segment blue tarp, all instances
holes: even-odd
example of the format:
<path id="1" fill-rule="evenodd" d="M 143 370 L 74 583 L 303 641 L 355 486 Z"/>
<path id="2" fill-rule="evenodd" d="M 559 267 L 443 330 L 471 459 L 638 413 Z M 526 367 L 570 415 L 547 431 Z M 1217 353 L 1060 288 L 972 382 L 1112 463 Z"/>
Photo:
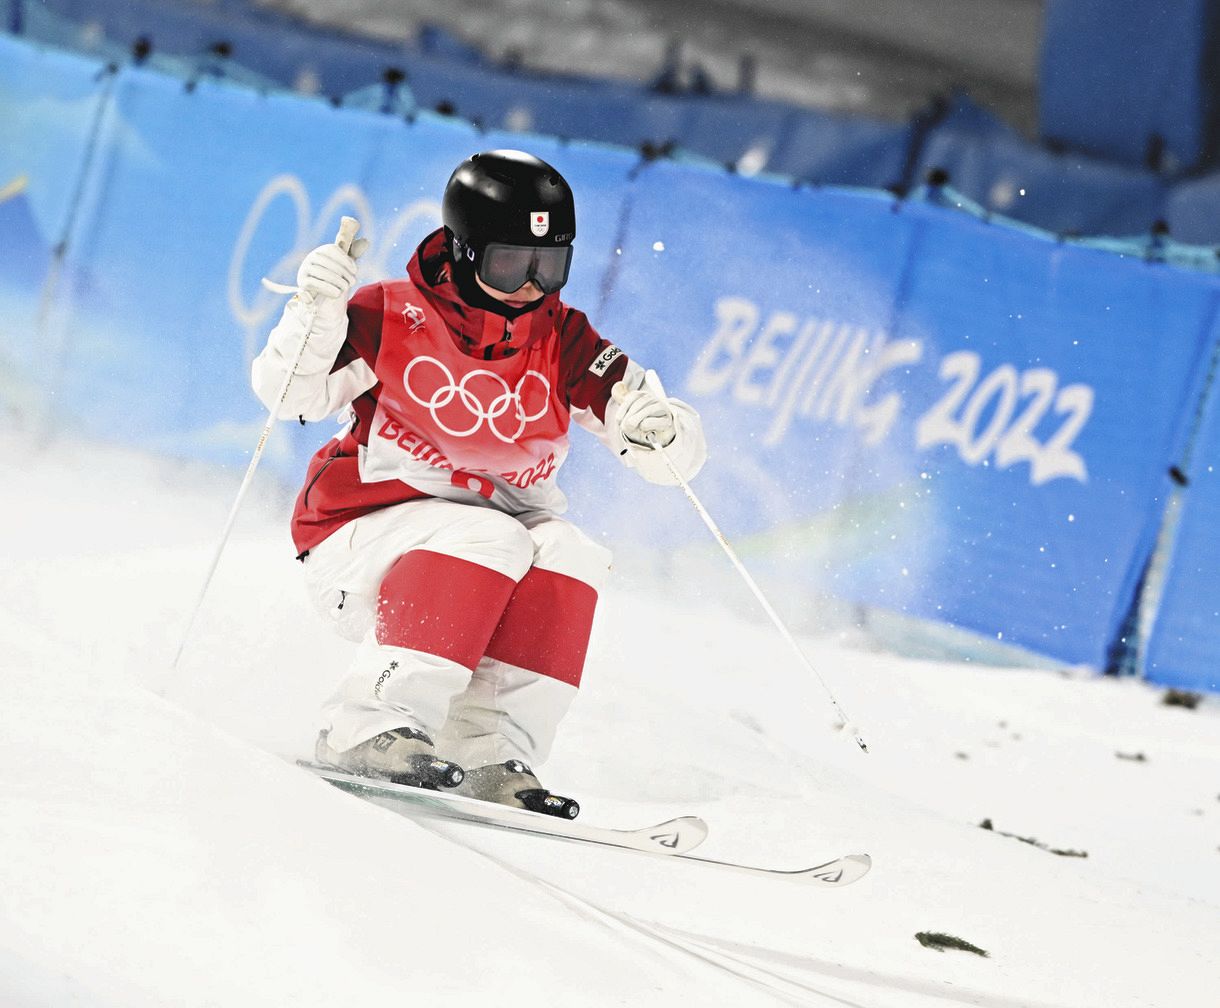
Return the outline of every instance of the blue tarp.
<path id="1" fill-rule="evenodd" d="M 1178 240 L 1189 243 L 1208 244 L 1216 243 L 1220 237 L 1220 173 L 1214 173 L 1191 180 L 1180 182 L 1172 188 L 1167 207 L 1167 221 L 1172 235 Z"/>
<path id="2" fill-rule="evenodd" d="M 719 451 L 709 480 L 729 532 L 747 539 L 815 525 L 828 531 L 823 561 L 807 571 L 810 583 L 842 596 L 965 626 L 1072 661 L 1099 664 L 1125 611 L 1153 537 L 1181 424 L 1182 392 L 1196 372 L 1217 290 L 1213 281 L 1025 235 L 933 207 L 833 192 L 803 193 L 675 166 L 657 165 L 641 176 L 631 207 L 622 268 L 603 322 L 617 332 L 636 332 L 650 324 L 656 290 L 666 291 L 666 340 L 653 347 L 676 393 L 702 410 Z"/>
<path id="3" fill-rule="evenodd" d="M 367 107 L 369 87 L 380 93 L 384 72 L 391 67 L 405 73 L 398 110 L 445 109 L 487 128 L 537 132 L 560 137 L 599 141 L 633 147 L 675 145 L 725 164 L 737 164 L 744 157 L 748 166 L 819 182 L 881 187 L 901 182 L 911 140 L 910 126 L 819 112 L 742 95 L 674 95 L 657 93 L 632 83 L 520 72 L 490 66 L 473 51 L 432 28 L 422 40 L 396 44 L 326 31 L 234 1 L 210 6 L 137 0 L 32 0 L 25 4 L 24 31 L 43 41 L 96 51 L 112 59 L 128 52 L 137 39 L 148 39 L 156 59 L 179 58 L 201 71 L 219 72 L 245 82 L 337 97 L 360 93 L 357 104 Z M 221 60 L 212 50 L 223 42 L 229 57 Z M 381 98 L 374 94 L 371 107 L 381 107 Z"/>
<path id="4" fill-rule="evenodd" d="M 47 328 L 59 316 L 56 250 L 69 232 L 83 176 L 95 148 L 93 137 L 111 80 L 100 63 L 68 54 L 41 50 L 0 35 L 0 367 L 4 371 L 0 395 L 20 411 L 49 408 L 42 393 L 63 361 L 63 345 Z M 91 273 L 84 273 L 80 282 L 92 283 Z"/>
<path id="5" fill-rule="evenodd" d="M 151 65 L 190 77 L 218 76 L 267 89 L 289 89 L 410 116 L 419 109 L 446 110 L 484 127 L 688 153 L 752 174 L 760 171 L 818 184 L 910 188 L 933 167 L 947 168 L 957 189 L 986 209 L 1057 233 L 1091 235 L 1140 235 L 1168 214 L 1180 240 L 1220 244 L 1220 198 L 1211 189 L 1145 169 L 1142 155 L 1127 151 L 1108 160 L 1077 152 L 1094 148 L 1082 141 L 1073 153 L 1058 153 L 1033 142 L 960 97 L 946 115 L 901 124 L 823 112 L 741 94 L 668 94 L 632 83 L 544 74 L 493 65 L 472 48 L 433 28 L 402 43 L 347 35 L 235 0 L 199 3 L 132 0 L 9 0 L 8 22 L 36 38 L 126 63 L 136 39 L 152 42 Z M 1192 110 L 1199 88 L 1179 90 L 1182 66 L 1123 58 L 1124 73 L 1143 87 L 1134 103 L 1115 99 L 1130 82 L 1095 95 L 1094 58 L 1080 59 L 1080 27 L 1101 11 L 1096 0 L 1078 3 L 1059 0 L 1050 6 L 1051 30 L 1044 62 L 1051 86 L 1060 78 L 1078 90 L 1050 95 L 1044 112 L 1058 107 L 1083 120 L 1082 128 L 1118 130 L 1142 152 L 1151 130 L 1167 116 L 1181 129 L 1164 133 L 1175 145 Z M 1141 47 L 1172 47 L 1173 32 L 1193 25 L 1202 15 L 1201 0 L 1191 0 L 1186 9 L 1158 19 Z M 1139 16 L 1117 8 L 1115 38 L 1139 22 Z M 392 68 L 406 75 L 388 96 L 382 78 Z M 1104 37 L 1099 44 L 1103 68 L 1113 56 Z M 1201 132 L 1178 146 L 1204 143 Z M 223 42 L 227 57 L 213 51 Z"/>
<path id="6" fill-rule="evenodd" d="M 56 245 L 65 232 L 107 85 L 105 66 L 97 61 L 57 51 L 40 49 L 0 34 L 0 190 L 19 178 L 26 178 L 23 199 L 38 222 L 42 249 Z"/>
<path id="7" fill-rule="evenodd" d="M 153 0 L 28 0 L 24 4 L 25 31 L 37 40 L 88 50 L 93 49 L 110 58 L 116 53 L 130 53 L 137 40 L 147 40 L 155 57 L 182 57 L 202 69 L 212 67 L 240 80 L 243 69 L 269 85 L 334 97 L 381 79 L 387 67 L 401 66 L 417 48 L 311 28 L 302 22 L 292 22 L 292 31 L 279 30 L 285 20 L 240 3 L 186 4 Z M 216 53 L 217 46 L 223 46 L 223 56 Z"/>
<path id="8" fill-rule="evenodd" d="M 790 118 L 785 129 L 777 137 L 766 164 L 768 172 L 820 184 L 879 188 L 901 187 L 907 183 L 908 162 L 915 142 L 915 127 L 910 123 L 894 124 L 857 116 L 836 115 L 812 110 L 801 110 Z"/>
<path id="9" fill-rule="evenodd" d="M 933 167 L 947 170 L 953 187 L 989 210 L 1058 233 L 1089 235 L 1147 235 L 1155 222 L 1165 217 L 1168 185 L 1156 173 L 1111 164 L 1079 154 L 1055 154 L 1026 140 L 1001 121 L 960 97 L 928 136 L 919 154 L 916 178 L 924 178 Z M 1213 237 L 1220 237 L 1215 224 L 1210 230 Z"/>
<path id="10" fill-rule="evenodd" d="M 1113 0 L 1046 0 L 1040 78 L 1040 124 L 1042 137 L 1133 167 L 1158 166 L 1170 172 L 1193 168 L 1215 155 L 1214 116 L 1217 0 L 1145 0 L 1117 3 Z"/>
<path id="11" fill-rule="evenodd" d="M 1180 491 L 1181 510 L 1174 520 L 1175 539 L 1159 609 L 1148 646 L 1145 675 L 1153 681 L 1181 688 L 1220 692 L 1220 534 L 1220 415 L 1220 387 L 1211 384 L 1199 415 L 1199 425 L 1188 445 L 1189 460 L 1181 467 L 1188 482 Z M 1214 325 L 1211 336 L 1214 345 L 1220 348 L 1220 325 Z"/>
<path id="12" fill-rule="evenodd" d="M 333 236 L 341 213 L 357 215 L 374 244 L 362 265 L 362 280 L 398 275 L 417 241 L 438 223 L 440 193 L 452 167 L 473 150 L 507 144 L 528 147 L 557 165 L 573 183 L 580 210 L 576 265 L 565 297 L 704 415 L 713 452 L 699 492 L 766 581 L 786 587 L 785 604 L 826 594 L 959 625 L 1068 661 L 1102 666 L 1146 566 L 1169 487 L 1167 471 L 1186 452 L 1213 340 L 1220 278 L 1062 242 L 930 203 L 871 192 L 793 186 L 680 162 L 643 163 L 627 150 L 481 131 L 459 121 L 422 113 L 412 121 L 204 79 L 188 90 L 180 79 L 133 67 L 115 71 L 0 40 L 0 107 L 8 108 L 0 168 L 26 181 L 0 208 L 0 258 L 11 264 L 34 249 L 44 265 L 64 242 L 54 313 L 40 323 L 63 365 L 26 388 L 63 428 L 242 467 L 266 416 L 248 388 L 248 369 L 283 301 L 260 288 L 259 277 L 290 281 L 302 253 Z M 641 484 L 580 436 L 565 479 L 580 523 L 616 542 L 667 553 L 704 538 L 680 494 Z M 1156 661 L 1186 681 L 1207 681 L 1197 657 L 1216 645 L 1212 628 L 1184 608 L 1211 586 L 1211 562 L 1166 592 L 1165 628 Z M 283 425 L 265 465 L 291 483 L 333 427 Z M 32 319 L 38 296 L 27 270 L 0 272 L 0 296 Z M 1180 541 L 1193 550 L 1212 522 L 1206 489 L 1187 508 Z M 0 356 L 21 358 L 31 332 L 0 328 Z"/>

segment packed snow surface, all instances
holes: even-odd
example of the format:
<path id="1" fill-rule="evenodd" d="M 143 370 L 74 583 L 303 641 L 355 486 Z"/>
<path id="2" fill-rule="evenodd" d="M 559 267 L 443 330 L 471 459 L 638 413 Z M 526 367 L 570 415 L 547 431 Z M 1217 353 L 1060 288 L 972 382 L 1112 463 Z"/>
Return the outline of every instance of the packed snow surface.
<path id="1" fill-rule="evenodd" d="M 852 887 L 829 892 L 689 865 L 452 825 L 424 825 L 339 793 L 283 758 L 309 753 L 316 709 L 346 665 L 349 645 L 329 635 L 309 611 L 285 529 L 286 493 L 257 480 L 178 669 L 169 664 L 241 476 L 71 441 L 37 444 L 9 437 L 3 508 L 0 710 L 0 1006 L 58 1006 L 609 1005 L 812 1005 L 909 1008 L 932 1005 L 1213 1008 L 1220 969 L 1220 714 L 1213 700 L 1193 710 L 1162 705 L 1159 690 L 1085 675 L 917 661 L 869 650 L 858 636 L 804 640 L 805 648 L 871 746 L 866 755 L 837 731 L 825 698 L 744 592 L 711 598 L 694 585 L 661 585 L 623 571 L 603 599 L 584 687 L 543 778 L 552 788 L 579 796 L 587 822 L 628 826 L 693 812 L 712 824 L 701 854 L 794 869 L 858 850 L 874 856 L 873 872 Z M 919 932 L 947 932 L 989 953 L 924 948 Z"/>

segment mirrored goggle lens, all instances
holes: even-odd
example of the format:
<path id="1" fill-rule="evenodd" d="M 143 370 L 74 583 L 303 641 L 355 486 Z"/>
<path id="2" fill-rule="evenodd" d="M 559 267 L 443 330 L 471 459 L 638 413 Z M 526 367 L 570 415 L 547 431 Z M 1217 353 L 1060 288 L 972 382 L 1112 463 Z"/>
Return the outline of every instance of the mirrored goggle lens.
<path id="1" fill-rule="evenodd" d="M 560 289 L 567 281 L 572 255 L 572 246 L 538 247 L 493 244 L 486 245 L 479 271 L 480 278 L 491 287 L 503 293 L 513 293 L 532 279 L 544 293 L 552 293 Z"/>

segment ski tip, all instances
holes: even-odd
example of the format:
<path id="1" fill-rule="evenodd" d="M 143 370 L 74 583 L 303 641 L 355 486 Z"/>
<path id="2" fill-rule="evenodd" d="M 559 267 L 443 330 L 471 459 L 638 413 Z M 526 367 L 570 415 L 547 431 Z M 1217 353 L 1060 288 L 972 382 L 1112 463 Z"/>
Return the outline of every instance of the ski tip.
<path id="1" fill-rule="evenodd" d="M 647 835 L 650 842 L 658 849 L 667 853 L 678 854 L 687 853 L 703 842 L 709 834 L 709 828 L 705 821 L 695 816 L 684 816 L 655 825 L 639 832 Z"/>
<path id="2" fill-rule="evenodd" d="M 836 859 L 825 864 L 808 869 L 801 873 L 806 879 L 815 884 L 828 887 L 839 887 L 851 884 L 866 875 L 872 867 L 872 858 L 866 854 L 851 854 Z"/>
<path id="3" fill-rule="evenodd" d="M 699 817 L 691 815 L 676 818 L 671 822 L 681 825 L 683 829 L 690 831 L 694 835 L 698 835 L 705 840 L 710 831 L 707 823 Z"/>

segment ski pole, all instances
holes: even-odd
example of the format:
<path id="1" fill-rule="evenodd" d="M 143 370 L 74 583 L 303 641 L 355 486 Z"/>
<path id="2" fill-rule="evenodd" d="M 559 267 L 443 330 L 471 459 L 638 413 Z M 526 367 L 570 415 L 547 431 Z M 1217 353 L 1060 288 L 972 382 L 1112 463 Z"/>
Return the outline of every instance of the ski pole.
<path id="1" fill-rule="evenodd" d="M 649 441 L 654 451 L 659 452 L 671 474 L 768 616 L 802 663 L 820 684 L 841 721 L 840 729 L 847 729 L 860 749 L 867 753 L 868 747 L 858 731 L 851 722 L 823 677 L 807 656 L 738 556 L 726 537 L 673 462 L 666 449 L 655 440 L 655 435 L 649 435 Z M 620 382 L 615 389 L 616 397 L 620 397 L 619 390 Z"/>
<path id="2" fill-rule="evenodd" d="M 171 669 L 176 669 L 188 641 L 245 497 L 252 483 L 253 477 L 278 417 L 279 410 L 286 398 L 297 369 L 307 348 L 311 336 L 317 309 L 313 294 L 301 291 L 299 295 L 307 304 L 305 331 L 291 365 L 288 369 L 280 386 L 225 524 L 176 650 Z M 360 225 L 355 218 L 343 216 L 334 242 L 345 252 L 349 252 Z M 274 290 L 293 293 L 293 289 L 269 284 Z"/>

